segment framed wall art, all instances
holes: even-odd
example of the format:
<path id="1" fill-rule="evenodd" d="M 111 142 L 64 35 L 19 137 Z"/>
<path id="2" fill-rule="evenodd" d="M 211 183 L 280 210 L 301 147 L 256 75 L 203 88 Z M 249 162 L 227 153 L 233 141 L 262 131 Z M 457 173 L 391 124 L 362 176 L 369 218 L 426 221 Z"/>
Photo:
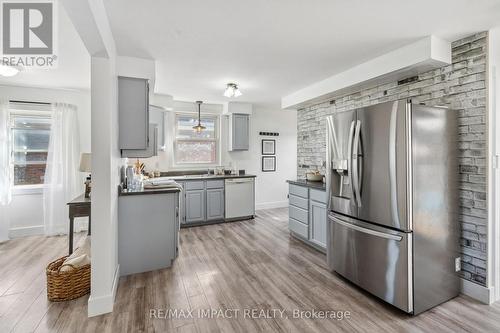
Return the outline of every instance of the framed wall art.
<path id="1" fill-rule="evenodd" d="M 268 139 L 262 139 L 262 148 L 261 146 L 262 151 L 262 155 L 275 155 L 276 153 L 276 140 Z"/>
<path id="2" fill-rule="evenodd" d="M 276 157 L 274 156 L 262 156 L 262 172 L 272 172 L 276 171 Z"/>

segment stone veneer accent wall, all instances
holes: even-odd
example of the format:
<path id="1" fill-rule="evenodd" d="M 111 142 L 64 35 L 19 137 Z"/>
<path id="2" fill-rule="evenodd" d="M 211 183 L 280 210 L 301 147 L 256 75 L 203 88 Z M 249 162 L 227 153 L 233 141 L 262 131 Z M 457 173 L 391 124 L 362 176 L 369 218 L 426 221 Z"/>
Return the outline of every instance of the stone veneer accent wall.
<path id="1" fill-rule="evenodd" d="M 452 42 L 452 65 L 420 74 L 417 81 L 400 85 L 396 82 L 380 85 L 340 97 L 333 100 L 298 110 L 298 140 L 297 144 L 298 166 L 298 178 L 305 178 L 305 171 L 317 169 L 325 172 L 325 142 L 326 132 L 325 117 L 335 113 L 384 102 L 407 98 L 411 98 L 414 103 L 422 103 L 428 105 L 446 105 L 458 112 L 459 120 L 460 176 L 461 174 L 460 192 L 461 204 L 459 222 L 461 226 L 462 274 L 463 278 L 485 285 L 486 280 L 487 228 L 487 207 L 486 203 L 487 181 L 486 177 L 487 167 L 487 110 L 486 74 L 487 54 L 487 32 L 483 32 Z"/>

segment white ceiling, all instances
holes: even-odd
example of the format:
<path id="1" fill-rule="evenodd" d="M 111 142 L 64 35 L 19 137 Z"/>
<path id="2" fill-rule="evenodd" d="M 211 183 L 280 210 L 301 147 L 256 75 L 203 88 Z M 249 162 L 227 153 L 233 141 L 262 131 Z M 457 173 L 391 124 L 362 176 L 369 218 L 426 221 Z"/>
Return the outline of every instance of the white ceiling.
<path id="1" fill-rule="evenodd" d="M 315 0 L 213 0 L 209 1 L 189 0 L 167 1 L 141 0 L 107 0 L 105 2 L 119 54 L 123 55 L 157 59 L 156 92 L 171 94 L 177 99 L 221 101 L 229 100 L 221 95 L 226 82 L 235 82 L 239 84 L 244 95 L 236 100 L 280 106 L 280 97 L 360 63 L 431 34 L 451 41 L 472 33 L 485 30 L 500 23 L 500 0 L 379 0 L 375 1 Z"/>
<path id="2" fill-rule="evenodd" d="M 0 76 L 0 84 L 50 88 L 81 89 L 89 89 L 90 85 L 90 57 L 82 41 L 76 31 L 73 25 L 63 8 L 59 5 L 58 10 L 58 17 L 57 40 L 58 44 L 57 48 L 58 64 L 57 68 L 53 69 L 35 69 L 27 68 L 14 77 L 6 77 Z"/>
<path id="3" fill-rule="evenodd" d="M 151 0 L 104 0 L 107 9 L 119 54 L 157 60 L 155 92 L 173 95 L 178 100 L 202 100 L 214 102 L 229 101 L 221 95 L 227 82 L 238 82 L 244 95 L 235 100 L 280 107 L 281 97 L 372 58 L 431 34 L 451 41 L 472 33 L 485 30 L 500 23 L 500 0 L 494 0 L 379 0 L 375 1 L 315 0 L 213 0 L 209 1 L 185 0 L 156 1 Z M 0 84 L 66 88 L 88 89 L 90 82 L 90 59 L 82 42 L 64 11 L 61 7 L 59 13 L 59 68 L 49 71 L 40 70 L 26 71 L 12 78 L 0 77 Z"/>

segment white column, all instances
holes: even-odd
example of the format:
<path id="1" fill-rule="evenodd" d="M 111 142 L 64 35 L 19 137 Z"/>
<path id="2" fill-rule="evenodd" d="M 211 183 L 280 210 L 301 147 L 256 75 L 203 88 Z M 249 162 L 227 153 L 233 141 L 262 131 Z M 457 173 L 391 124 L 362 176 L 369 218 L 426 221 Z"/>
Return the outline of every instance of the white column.
<path id="1" fill-rule="evenodd" d="M 500 174 L 499 170 L 500 156 L 500 115 L 498 114 L 500 111 L 500 26 L 489 31 L 488 38 L 488 123 L 488 154 L 489 158 L 488 179 L 488 246 L 487 269 L 487 286 L 490 291 L 489 302 L 492 303 L 500 299 L 500 206 L 499 202 L 500 196 Z"/>
<path id="2" fill-rule="evenodd" d="M 88 316 L 94 316 L 112 311 L 119 277 L 119 269 L 117 257 L 118 192 L 117 188 L 119 183 L 119 168 L 122 162 L 118 146 L 118 117 L 117 94 L 116 57 L 115 45 L 109 24 L 103 0 L 62 0 L 63 5 L 91 56 L 91 139 L 92 161 L 92 201 L 91 208 L 92 212 L 91 265 L 91 293 L 88 303 Z"/>

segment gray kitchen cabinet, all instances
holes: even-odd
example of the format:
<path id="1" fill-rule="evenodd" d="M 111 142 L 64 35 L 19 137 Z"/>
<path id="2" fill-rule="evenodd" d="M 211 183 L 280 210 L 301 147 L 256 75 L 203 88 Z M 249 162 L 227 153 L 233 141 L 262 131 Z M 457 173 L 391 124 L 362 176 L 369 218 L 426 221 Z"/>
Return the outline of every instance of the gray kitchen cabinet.
<path id="1" fill-rule="evenodd" d="M 232 114 L 229 119 L 229 151 L 248 150 L 249 148 L 250 120 L 250 116 L 247 114 Z"/>
<path id="2" fill-rule="evenodd" d="M 123 158 L 127 157 L 128 158 L 147 158 L 159 155 L 158 154 L 158 128 L 156 124 L 149 124 L 149 141 L 146 149 L 121 149 L 121 157 Z"/>
<path id="3" fill-rule="evenodd" d="M 319 189 L 310 188 L 307 186 L 302 186 L 294 184 L 289 184 L 289 229 L 292 235 L 321 251 L 326 251 L 326 227 L 327 223 L 326 191 Z"/>
<path id="4" fill-rule="evenodd" d="M 149 138 L 149 84 L 147 79 L 127 77 L 118 76 L 118 97 L 119 119 L 119 149 L 125 149 L 142 150 L 147 149 Z"/>
<path id="5" fill-rule="evenodd" d="M 179 193 L 153 193 L 148 194 L 132 195 L 120 195 L 118 199 L 118 260 L 121 276 L 166 268 L 171 266 L 172 262 L 178 255 L 178 241 L 179 219 L 178 215 L 179 203 Z"/>
<path id="6" fill-rule="evenodd" d="M 206 189 L 206 220 L 220 220 L 224 219 L 224 191 L 223 187 L 218 189 Z"/>
<path id="7" fill-rule="evenodd" d="M 309 240 L 314 243 L 322 247 L 326 248 L 326 235 L 327 215 L 327 211 L 326 204 L 319 202 L 315 201 L 311 199 L 309 206 L 309 213 L 310 231 Z"/>
<path id="8" fill-rule="evenodd" d="M 181 188 L 180 198 L 179 207 L 179 219 L 181 224 L 184 224 L 185 222 L 186 217 L 185 200 L 185 183 L 180 181 L 177 181 L 177 182 Z"/>
<path id="9" fill-rule="evenodd" d="M 185 223 L 194 223 L 201 222 L 205 221 L 205 211 L 206 207 L 205 202 L 206 204 L 205 195 L 206 193 L 204 189 L 198 189 L 194 190 L 185 190 Z M 189 182 L 186 182 L 185 188 L 187 188 Z"/>
<path id="10" fill-rule="evenodd" d="M 184 196 L 184 201 L 181 205 L 181 222 L 183 225 L 200 224 L 211 221 L 224 220 L 225 208 L 225 196 L 224 179 L 217 179 L 215 180 L 188 180 L 183 182 Z"/>
<path id="11" fill-rule="evenodd" d="M 166 147 L 166 135 L 165 126 L 166 112 L 163 108 L 153 105 L 149 105 L 149 118 L 150 124 L 155 124 L 158 130 L 157 141 L 157 146 L 159 151 L 165 151 Z"/>

